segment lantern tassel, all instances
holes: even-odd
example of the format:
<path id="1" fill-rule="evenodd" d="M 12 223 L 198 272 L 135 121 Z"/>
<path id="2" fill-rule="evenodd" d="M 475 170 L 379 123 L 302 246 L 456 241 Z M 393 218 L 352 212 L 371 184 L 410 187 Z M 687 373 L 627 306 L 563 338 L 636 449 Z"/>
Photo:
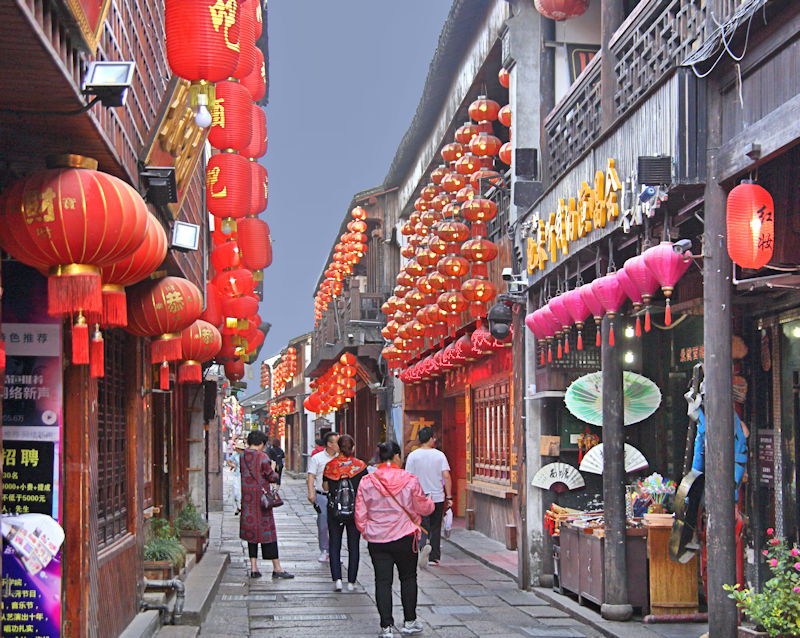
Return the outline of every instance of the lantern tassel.
<path id="1" fill-rule="evenodd" d="M 5 374 L 6 366 L 6 350 L 4 341 L 0 340 L 0 377 Z"/>
<path id="2" fill-rule="evenodd" d="M 569 346 L 568 333 L 565 332 L 564 341 L 564 354 L 568 354 L 569 352 Z"/>
<path id="3" fill-rule="evenodd" d="M 551 344 L 548 344 L 548 357 L 547 359 L 548 363 L 552 362 L 552 349 Z"/>
<path id="4" fill-rule="evenodd" d="M 160 383 L 159 386 L 161 390 L 169 390 L 170 386 L 169 371 L 169 365 L 167 361 L 163 361 L 160 367 L 160 372 L 159 379 Z"/>
<path id="5" fill-rule="evenodd" d="M 48 278 L 48 314 L 57 317 L 71 314 L 79 309 L 90 314 L 100 314 L 102 310 L 101 279 L 98 271 L 95 268 L 93 272 L 82 272 L 51 274 Z M 87 328 L 87 364 L 88 362 L 88 326 Z"/>
<path id="6" fill-rule="evenodd" d="M 671 316 L 670 299 L 668 298 L 666 299 L 665 318 L 665 325 L 667 326 L 671 325 Z"/>
<path id="7" fill-rule="evenodd" d="M 637 337 L 641 337 L 642 335 L 640 318 L 637 314 L 635 326 L 635 334 Z"/>
<path id="8" fill-rule="evenodd" d="M 645 317 L 644 328 L 645 332 L 649 332 L 651 328 L 650 316 L 649 309 L 649 305 L 646 310 Z"/>
<path id="9" fill-rule="evenodd" d="M 180 333 L 173 335 L 163 335 L 159 338 L 152 341 L 151 346 L 151 363 L 156 364 L 161 362 L 181 360 L 182 354 L 182 345 Z"/>
<path id="10" fill-rule="evenodd" d="M 90 346 L 90 376 L 93 378 L 104 378 L 104 341 L 98 325 L 96 325 L 92 340 Z"/>
<path id="11" fill-rule="evenodd" d="M 88 326 L 85 318 L 80 311 L 75 323 L 72 328 L 72 361 L 73 365 L 82 365 L 89 364 L 89 343 Z"/>
<path id="12" fill-rule="evenodd" d="M 600 347 L 601 345 L 601 331 L 598 326 L 596 326 L 597 330 L 596 331 L 596 336 L 595 343 L 596 347 Z"/>
<path id="13" fill-rule="evenodd" d="M 557 349 L 557 357 L 559 360 L 561 359 L 563 355 L 562 352 L 562 347 L 560 339 L 558 342 Z"/>
<path id="14" fill-rule="evenodd" d="M 105 327 L 127 327 L 127 311 L 126 296 L 123 290 L 104 290 L 102 294 L 103 309 L 102 310 L 102 325 Z"/>
<path id="15" fill-rule="evenodd" d="M 583 347 L 582 332 L 581 330 L 578 330 L 577 345 L 577 349 L 582 352 Z"/>
<path id="16" fill-rule="evenodd" d="M 540 346 L 540 365 L 544 366 L 545 364 L 545 360 L 544 347 L 542 346 Z"/>
<path id="17" fill-rule="evenodd" d="M 615 345 L 614 332 L 613 327 L 613 323 L 610 324 L 609 339 L 609 346 L 612 347 Z"/>
<path id="18" fill-rule="evenodd" d="M 182 384 L 199 384 L 202 380 L 202 368 L 197 362 L 186 362 L 181 364 L 178 370 L 178 382 Z"/>

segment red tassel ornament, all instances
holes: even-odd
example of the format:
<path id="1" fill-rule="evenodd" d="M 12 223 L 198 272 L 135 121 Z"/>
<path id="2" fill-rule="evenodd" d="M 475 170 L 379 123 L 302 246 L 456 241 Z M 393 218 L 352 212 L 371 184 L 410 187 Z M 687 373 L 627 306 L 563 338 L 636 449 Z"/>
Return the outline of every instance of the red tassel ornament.
<path id="1" fill-rule="evenodd" d="M 82 312 L 79 312 L 76 321 L 72 328 L 72 365 L 82 365 L 89 364 L 89 344 L 88 325 Z"/>
<path id="2" fill-rule="evenodd" d="M 560 339 L 558 342 L 557 351 L 557 358 L 560 359 L 561 359 L 563 355 L 562 352 L 562 347 Z"/>
<path id="3" fill-rule="evenodd" d="M 540 363 L 543 367 L 545 364 L 545 358 L 544 347 L 540 345 Z"/>
<path id="4" fill-rule="evenodd" d="M 637 315 L 636 319 L 635 330 L 635 335 L 640 338 L 642 334 L 641 327 L 640 317 Z"/>
<path id="5" fill-rule="evenodd" d="M 182 384 L 199 384 L 202 380 L 202 367 L 198 363 L 191 361 L 179 365 L 178 374 L 178 382 Z"/>
<path id="6" fill-rule="evenodd" d="M 169 390 L 170 386 L 169 373 L 169 365 L 167 361 L 163 361 L 160 367 L 160 376 L 159 374 L 160 385 L 159 386 L 161 390 Z"/>
<path id="7" fill-rule="evenodd" d="M 552 349 L 551 344 L 548 343 L 548 357 L 547 359 L 548 363 L 552 362 Z"/>
<path id="8" fill-rule="evenodd" d="M 649 332 L 651 329 L 651 323 L 650 319 L 649 306 L 646 310 L 645 314 L 645 318 L 644 327 L 645 332 Z"/>
<path id="9" fill-rule="evenodd" d="M 615 345 L 614 332 L 613 328 L 613 324 L 614 323 L 610 324 L 609 341 L 609 346 L 612 347 Z"/>
<path id="10" fill-rule="evenodd" d="M 583 347 L 582 332 L 581 330 L 578 330 L 577 345 L 577 349 L 582 352 Z"/>
<path id="11" fill-rule="evenodd" d="M 595 343 L 596 347 L 600 347 L 601 345 L 601 332 L 599 328 L 598 329 L 596 333 L 596 338 Z"/>
<path id="12" fill-rule="evenodd" d="M 665 325 L 667 326 L 671 325 L 671 316 L 670 299 L 668 298 L 666 299 L 665 318 Z"/>
<path id="13" fill-rule="evenodd" d="M 104 378 L 104 341 L 98 325 L 96 326 L 90 346 L 90 376 L 93 378 Z"/>
<path id="14" fill-rule="evenodd" d="M 569 334 L 565 333 L 564 340 L 564 354 L 568 354 L 569 352 L 569 344 L 568 335 Z"/>

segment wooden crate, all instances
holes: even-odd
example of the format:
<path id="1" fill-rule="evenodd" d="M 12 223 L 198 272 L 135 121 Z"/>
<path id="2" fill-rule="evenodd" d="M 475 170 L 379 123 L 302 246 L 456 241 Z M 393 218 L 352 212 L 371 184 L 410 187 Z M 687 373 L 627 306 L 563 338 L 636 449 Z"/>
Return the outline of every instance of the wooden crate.
<path id="1" fill-rule="evenodd" d="M 648 515 L 644 519 L 648 529 L 647 548 L 649 563 L 650 614 L 655 615 L 682 614 L 696 613 L 698 609 L 698 592 L 697 561 L 696 557 L 684 564 L 670 559 L 668 549 L 673 519 L 671 515 Z"/>

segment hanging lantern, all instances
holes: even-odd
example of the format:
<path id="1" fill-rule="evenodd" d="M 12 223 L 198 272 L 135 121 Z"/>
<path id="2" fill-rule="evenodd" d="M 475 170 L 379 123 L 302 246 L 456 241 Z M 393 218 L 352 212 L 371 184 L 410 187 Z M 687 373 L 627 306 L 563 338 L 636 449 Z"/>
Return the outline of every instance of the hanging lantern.
<path id="1" fill-rule="evenodd" d="M 198 319 L 181 332 L 181 340 L 183 355 L 183 361 L 178 370 L 178 383 L 200 383 L 202 379 L 202 368 L 201 364 L 214 358 L 221 348 L 222 342 L 221 336 L 216 327 L 202 320 Z"/>
<path id="2" fill-rule="evenodd" d="M 252 71 L 244 77 L 240 78 L 241 84 L 247 88 L 254 103 L 263 99 L 266 93 L 266 68 L 263 53 L 257 46 L 255 49 L 255 62 Z"/>
<path id="3" fill-rule="evenodd" d="M 644 262 L 658 282 L 666 298 L 665 325 L 671 325 L 671 318 L 670 299 L 676 283 L 683 275 L 691 263 L 691 257 L 686 256 L 689 252 L 682 254 L 676 253 L 672 242 L 661 242 L 660 244 L 649 249 L 643 253 Z"/>
<path id="4" fill-rule="evenodd" d="M 657 280 L 646 264 L 642 254 L 626 260 L 624 264 L 623 269 L 640 293 L 642 301 L 645 306 L 645 319 L 644 326 L 645 332 L 649 332 L 651 327 L 650 322 L 649 305 L 652 298 L 659 286 Z"/>
<path id="5" fill-rule="evenodd" d="M 505 126 L 510 128 L 512 124 L 512 115 L 510 105 L 506 104 L 499 110 L 498 115 L 498 121 Z"/>
<path id="6" fill-rule="evenodd" d="M 268 202 L 268 173 L 266 167 L 255 160 L 249 160 L 250 176 L 250 192 L 251 196 L 250 200 L 249 215 L 254 216 L 262 212 L 267 208 Z"/>
<path id="7" fill-rule="evenodd" d="M 244 363 L 241 359 L 236 361 L 229 361 L 224 364 L 224 372 L 229 381 L 233 382 L 241 380 L 245 375 Z"/>
<path id="8" fill-rule="evenodd" d="M 620 308 L 627 298 L 626 293 L 618 281 L 616 272 L 611 272 L 602 277 L 597 278 L 590 284 L 592 290 L 608 316 L 610 320 L 609 335 L 608 346 L 614 346 L 615 342 L 613 325 L 613 321 Z"/>
<path id="9" fill-rule="evenodd" d="M 211 109 L 212 123 L 209 129 L 208 140 L 212 146 L 218 149 L 233 149 L 239 151 L 245 151 L 250 143 L 253 131 L 252 101 L 249 92 L 239 82 L 231 81 L 218 82 L 215 91 L 215 98 Z"/>
<path id="10" fill-rule="evenodd" d="M 221 303 L 221 296 L 218 290 L 211 282 L 207 282 L 206 287 L 206 308 L 200 316 L 200 319 L 218 328 L 220 327 L 223 321 L 223 317 Z"/>
<path id="11" fill-rule="evenodd" d="M 743 268 L 758 270 L 767 264 L 772 257 L 774 244 L 774 205 L 772 197 L 768 191 L 755 183 L 743 182 L 732 189 L 728 196 L 726 217 L 727 225 L 727 250 L 732 261 Z"/>
<path id="12" fill-rule="evenodd" d="M 456 172 L 462 175 L 468 176 L 477 170 L 480 166 L 479 158 L 471 153 L 466 153 L 455 162 L 455 168 Z"/>
<path id="13" fill-rule="evenodd" d="M 437 195 L 442 191 L 442 188 L 434 184 L 429 184 L 421 189 L 420 193 L 420 197 L 425 201 L 429 202 Z"/>
<path id="14" fill-rule="evenodd" d="M 456 172 L 450 172 L 442 179 L 441 186 L 448 193 L 454 193 L 464 187 L 467 183 L 466 177 Z"/>
<path id="15" fill-rule="evenodd" d="M 464 297 L 471 302 L 470 307 L 470 315 L 477 318 L 486 316 L 488 311 L 488 304 L 496 297 L 497 291 L 496 286 L 490 281 L 484 278 L 473 278 L 466 281 L 462 284 L 461 291 Z"/>
<path id="16" fill-rule="evenodd" d="M 242 79 L 251 73 L 256 63 L 255 26 L 255 12 L 253 9 L 253 5 L 261 0 L 240 0 L 239 16 L 238 20 L 240 28 L 240 35 L 239 39 L 240 51 L 239 58 L 233 76 L 238 79 Z"/>
<path id="17" fill-rule="evenodd" d="M 244 217 L 250 211 L 251 186 L 250 164 L 247 159 L 237 154 L 224 152 L 213 155 L 209 160 L 206 171 L 206 204 L 210 213 L 222 221 L 222 232 L 229 235 L 235 228 L 235 224 L 232 220 Z"/>
<path id="18" fill-rule="evenodd" d="M 601 343 L 601 334 L 600 323 L 602 318 L 605 313 L 605 309 L 597 298 L 592 289 L 591 284 L 585 284 L 578 289 L 582 300 L 593 316 L 597 330 L 595 346 L 600 347 Z"/>
<path id="19" fill-rule="evenodd" d="M 634 313 L 636 314 L 635 333 L 637 337 L 641 337 L 641 322 L 638 313 L 642 306 L 643 302 L 642 297 L 637 285 L 631 279 L 624 267 L 616 272 L 618 282 L 624 292 L 632 301 Z"/>
<path id="20" fill-rule="evenodd" d="M 442 148 L 441 155 L 445 162 L 449 163 L 457 161 L 464 153 L 464 149 L 461 143 L 456 142 L 454 143 L 449 143 Z"/>
<path id="21" fill-rule="evenodd" d="M 353 219 L 363 221 L 367 219 L 367 213 L 365 209 L 361 206 L 357 206 L 352 209 L 350 214 Z"/>
<path id="22" fill-rule="evenodd" d="M 272 243 L 269 226 L 265 221 L 257 217 L 247 217 L 238 222 L 237 235 L 240 248 L 241 262 L 243 267 L 253 271 L 259 271 L 270 266 L 272 262 Z"/>
<path id="23" fill-rule="evenodd" d="M 497 155 L 502 144 L 500 139 L 490 133 L 479 133 L 470 141 L 469 146 L 470 152 L 479 157 L 485 157 Z"/>
<path id="24" fill-rule="evenodd" d="M 479 96 L 476 100 L 471 103 L 468 109 L 469 117 L 476 122 L 492 121 L 497 119 L 500 108 L 499 104 L 493 100 L 489 99 L 485 96 Z"/>
<path id="25" fill-rule="evenodd" d="M 445 175 L 449 172 L 447 166 L 443 165 L 439 165 L 437 168 L 432 171 L 431 176 L 431 180 L 435 185 L 439 185 Z"/>
<path id="26" fill-rule="evenodd" d="M 265 155 L 268 145 L 268 139 L 266 119 L 266 115 L 263 109 L 258 105 L 254 103 L 250 105 L 251 113 L 251 125 L 252 133 L 250 141 L 241 154 L 246 157 L 252 159 L 257 159 Z"/>
<path id="27" fill-rule="evenodd" d="M 507 165 L 510 166 L 512 162 L 512 142 L 505 142 L 500 148 L 498 155 L 500 160 Z"/>
<path id="28" fill-rule="evenodd" d="M 586 11 L 589 5 L 589 0 L 534 0 L 535 8 L 545 17 L 557 21 L 561 21 L 580 16 Z"/>
<path id="29" fill-rule="evenodd" d="M 561 295 L 564 306 L 569 313 L 578 330 L 577 343 L 577 350 L 583 350 L 582 331 L 585 319 L 590 315 L 590 310 L 583 300 L 581 293 L 578 287 Z"/>
<path id="30" fill-rule="evenodd" d="M 544 317 L 544 308 L 540 308 L 525 317 L 525 321 L 526 325 L 534 334 L 539 346 L 541 359 L 540 360 L 540 365 L 545 365 L 545 349 L 547 349 L 547 361 L 552 362 L 552 351 L 550 345 L 555 335 L 557 326 Z"/>
<path id="31" fill-rule="evenodd" d="M 564 335 L 564 353 L 569 353 L 569 342 L 568 337 L 570 326 L 574 323 L 570 314 L 564 303 L 564 295 L 558 295 L 550 300 L 548 305 L 553 315 L 561 326 L 561 329 Z"/>
<path id="32" fill-rule="evenodd" d="M 457 142 L 463 145 L 468 145 L 474 136 L 475 136 L 481 131 L 478 125 L 471 122 L 467 122 L 456 130 L 455 137 Z"/>
<path id="33" fill-rule="evenodd" d="M 510 75 L 508 70 L 504 67 L 500 69 L 498 74 L 498 78 L 500 85 L 507 89 L 509 88 L 510 84 Z"/>

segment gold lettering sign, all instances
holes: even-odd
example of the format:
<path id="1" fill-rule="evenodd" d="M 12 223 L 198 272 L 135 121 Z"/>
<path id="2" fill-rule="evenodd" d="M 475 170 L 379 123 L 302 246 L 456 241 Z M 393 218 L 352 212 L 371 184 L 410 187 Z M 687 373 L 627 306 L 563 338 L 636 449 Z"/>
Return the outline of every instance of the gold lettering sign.
<path id="1" fill-rule="evenodd" d="M 232 43 L 229 39 L 229 30 L 236 22 L 237 7 L 238 3 L 237 0 L 218 0 L 213 6 L 209 7 L 211 15 L 211 20 L 215 31 L 219 31 L 222 26 L 226 47 L 234 51 L 240 52 L 240 47 L 239 43 Z"/>

